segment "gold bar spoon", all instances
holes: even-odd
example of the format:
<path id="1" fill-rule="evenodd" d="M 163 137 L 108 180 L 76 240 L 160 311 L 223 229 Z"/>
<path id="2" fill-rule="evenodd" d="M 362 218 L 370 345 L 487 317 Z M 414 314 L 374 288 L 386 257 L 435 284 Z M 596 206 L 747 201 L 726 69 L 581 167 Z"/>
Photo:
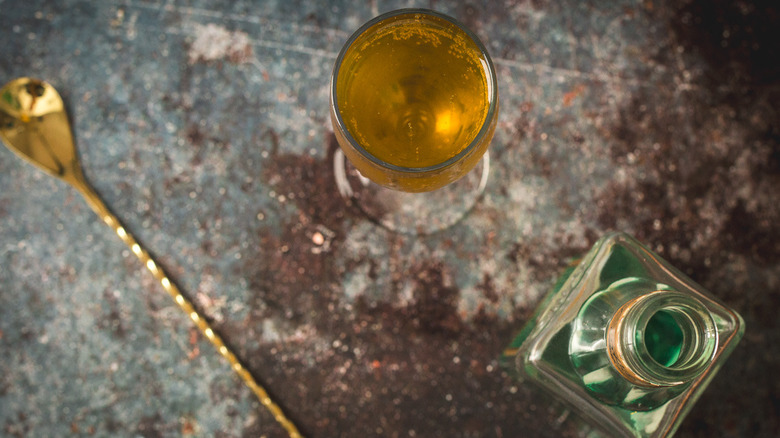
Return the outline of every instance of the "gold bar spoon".
<path id="1" fill-rule="evenodd" d="M 40 80 L 29 78 L 18 78 L 6 84 L 0 91 L 0 137 L 7 147 L 47 173 L 68 183 L 81 193 L 90 207 L 122 240 L 148 269 L 218 351 L 230 364 L 233 369 L 292 438 L 301 436 L 296 427 L 277 404 L 270 398 L 266 390 L 260 385 L 187 298 L 183 296 L 162 269 L 109 210 L 86 180 L 76 153 L 69 121 L 60 94 L 49 84 Z"/>

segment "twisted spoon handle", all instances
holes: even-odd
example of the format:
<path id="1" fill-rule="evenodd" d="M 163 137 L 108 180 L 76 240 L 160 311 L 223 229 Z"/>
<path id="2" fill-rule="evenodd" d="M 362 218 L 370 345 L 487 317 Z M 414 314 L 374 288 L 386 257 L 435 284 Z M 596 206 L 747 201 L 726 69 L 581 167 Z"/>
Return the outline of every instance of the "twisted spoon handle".
<path id="1" fill-rule="evenodd" d="M 230 364 L 232 368 L 274 417 L 277 422 L 286 430 L 290 437 L 295 438 L 302 437 L 292 421 L 288 419 L 280 407 L 270 397 L 264 387 L 257 383 L 249 371 L 242 365 L 237 357 L 225 344 L 220 336 L 212 329 L 207 321 L 195 308 L 189 300 L 182 295 L 174 283 L 170 280 L 161 267 L 155 262 L 151 256 L 120 223 L 117 217 L 113 215 L 89 184 L 80 175 L 76 176 L 68 181 L 83 195 L 88 204 L 93 210 L 107 225 L 112 228 L 121 239 L 147 268 L 180 307 L 190 318 L 215 348 Z"/>

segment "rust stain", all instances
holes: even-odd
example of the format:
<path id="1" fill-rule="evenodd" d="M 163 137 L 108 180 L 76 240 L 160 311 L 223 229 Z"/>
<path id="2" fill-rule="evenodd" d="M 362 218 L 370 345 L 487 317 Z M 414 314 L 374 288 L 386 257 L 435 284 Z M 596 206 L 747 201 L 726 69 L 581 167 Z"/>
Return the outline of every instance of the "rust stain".
<path id="1" fill-rule="evenodd" d="M 574 100 L 583 94 L 586 89 L 585 85 L 579 84 L 572 90 L 564 94 L 563 99 L 563 103 L 565 107 L 571 106 Z"/>
<path id="2" fill-rule="evenodd" d="M 199 334 L 198 330 L 194 328 L 190 328 L 189 333 L 189 344 L 193 347 L 188 354 L 188 359 L 193 359 L 197 357 L 200 353 L 198 344 L 199 340 Z"/>
<path id="3" fill-rule="evenodd" d="M 183 418 L 181 425 L 181 432 L 182 436 L 187 436 L 198 435 L 198 427 L 196 421 L 191 418 Z"/>

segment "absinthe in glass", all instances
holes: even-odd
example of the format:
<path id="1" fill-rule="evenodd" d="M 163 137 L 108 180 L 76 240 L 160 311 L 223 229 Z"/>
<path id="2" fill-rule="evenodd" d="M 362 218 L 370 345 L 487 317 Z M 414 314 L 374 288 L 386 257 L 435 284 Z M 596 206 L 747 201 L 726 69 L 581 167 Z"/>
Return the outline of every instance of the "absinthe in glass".
<path id="1" fill-rule="evenodd" d="M 421 168 L 438 165 L 456 156 L 474 140 L 485 122 L 490 104 L 486 63 L 480 50 L 469 36 L 455 25 L 438 17 L 422 14 L 399 15 L 375 25 L 355 40 L 344 56 L 338 77 L 338 108 L 345 125 L 352 136 L 371 155 L 391 165 L 409 168 Z"/>

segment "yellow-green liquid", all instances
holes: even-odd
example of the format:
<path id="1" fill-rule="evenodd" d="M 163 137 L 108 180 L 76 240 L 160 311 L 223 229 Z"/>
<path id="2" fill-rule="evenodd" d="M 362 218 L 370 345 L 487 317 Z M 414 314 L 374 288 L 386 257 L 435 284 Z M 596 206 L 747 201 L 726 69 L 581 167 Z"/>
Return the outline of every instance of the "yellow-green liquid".
<path id="1" fill-rule="evenodd" d="M 338 109 L 348 131 L 366 151 L 383 162 L 401 167 L 418 168 L 438 165 L 454 157 L 471 143 L 485 123 L 490 102 L 485 61 L 479 49 L 469 36 L 453 24 L 439 18 L 423 15 L 400 16 L 388 23 L 382 22 L 369 29 L 352 44 L 342 62 L 337 80 Z"/>

